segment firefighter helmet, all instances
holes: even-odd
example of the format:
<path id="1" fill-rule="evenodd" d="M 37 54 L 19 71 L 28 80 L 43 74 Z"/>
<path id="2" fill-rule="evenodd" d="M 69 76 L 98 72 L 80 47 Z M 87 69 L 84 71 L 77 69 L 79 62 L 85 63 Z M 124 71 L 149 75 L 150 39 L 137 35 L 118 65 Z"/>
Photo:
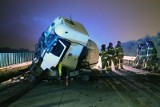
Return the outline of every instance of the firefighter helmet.
<path id="1" fill-rule="evenodd" d="M 121 44 L 121 42 L 119 41 L 117 41 L 117 45 L 120 46 Z"/>
<path id="2" fill-rule="evenodd" d="M 113 46 L 113 43 L 111 42 L 110 41 L 109 46 Z"/>
<path id="3" fill-rule="evenodd" d="M 101 48 L 105 48 L 106 46 L 107 45 L 103 44 L 102 43 Z"/>
<path id="4" fill-rule="evenodd" d="M 116 42 L 119 44 L 121 44 L 121 42 L 119 41 Z"/>
<path id="5" fill-rule="evenodd" d="M 148 43 L 148 45 L 153 46 L 154 46 L 154 45 L 153 41 L 147 41 Z"/>
<path id="6" fill-rule="evenodd" d="M 141 42 L 139 46 L 140 47 L 144 46 L 143 42 L 142 44 Z"/>

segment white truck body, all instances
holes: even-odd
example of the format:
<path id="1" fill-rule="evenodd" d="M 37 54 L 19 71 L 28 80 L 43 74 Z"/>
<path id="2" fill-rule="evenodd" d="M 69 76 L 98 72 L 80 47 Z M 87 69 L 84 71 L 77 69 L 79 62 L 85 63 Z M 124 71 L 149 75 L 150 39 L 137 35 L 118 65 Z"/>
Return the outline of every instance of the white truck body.
<path id="1" fill-rule="evenodd" d="M 89 35 L 83 25 L 80 23 L 64 17 L 59 17 L 55 19 L 45 32 L 44 31 L 42 37 L 41 35 L 40 43 L 38 45 L 40 46 L 45 45 L 41 48 L 39 48 L 37 49 L 43 51 L 38 53 L 40 53 L 40 57 L 36 57 L 36 59 L 42 59 L 39 64 L 38 66 L 40 67 L 37 71 L 34 67 L 34 70 L 32 71 L 36 70 L 38 76 L 41 72 L 41 70 L 52 69 L 50 68 L 54 67 L 56 68 L 59 63 L 63 64 L 61 65 L 72 70 L 75 69 L 78 65 L 79 61 L 83 61 L 87 62 L 90 66 L 91 67 L 98 62 L 99 54 L 97 45 L 91 40 L 89 40 Z M 41 42 L 44 42 L 43 45 Z M 48 42 L 49 39 L 51 40 Z M 85 51 L 86 49 L 87 51 L 87 52 Z M 51 38 L 52 36 L 52 39 L 50 39 Z"/>

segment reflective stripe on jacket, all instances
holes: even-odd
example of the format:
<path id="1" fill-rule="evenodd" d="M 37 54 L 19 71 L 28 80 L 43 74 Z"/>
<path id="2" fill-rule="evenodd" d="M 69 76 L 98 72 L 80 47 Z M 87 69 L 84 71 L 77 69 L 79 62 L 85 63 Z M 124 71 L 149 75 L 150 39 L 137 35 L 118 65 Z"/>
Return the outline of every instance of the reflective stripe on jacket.
<path id="1" fill-rule="evenodd" d="M 141 48 L 139 52 L 139 56 L 146 56 L 147 54 L 146 49 L 145 48 Z"/>
<path id="2" fill-rule="evenodd" d="M 102 50 L 101 49 L 100 54 L 102 61 L 103 59 L 107 59 L 108 57 L 107 50 Z"/>
<path id="3" fill-rule="evenodd" d="M 149 46 L 147 49 L 147 56 L 157 56 L 157 51 L 155 47 L 153 47 Z"/>
<path id="4" fill-rule="evenodd" d="M 124 55 L 123 48 L 122 46 L 117 46 L 115 47 L 116 55 L 116 56 L 120 56 Z"/>
<path id="5" fill-rule="evenodd" d="M 108 50 L 108 56 L 110 57 L 115 56 L 115 51 L 113 47 L 109 47 L 107 48 Z"/>

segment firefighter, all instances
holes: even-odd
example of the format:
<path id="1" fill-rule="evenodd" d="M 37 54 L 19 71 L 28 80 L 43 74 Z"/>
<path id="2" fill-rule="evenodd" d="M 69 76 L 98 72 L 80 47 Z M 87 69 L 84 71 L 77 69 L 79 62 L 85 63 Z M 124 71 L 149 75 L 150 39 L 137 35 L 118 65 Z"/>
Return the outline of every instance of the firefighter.
<path id="1" fill-rule="evenodd" d="M 102 69 L 105 69 L 105 66 L 108 71 L 108 60 L 107 62 L 108 58 L 107 52 L 106 45 L 104 44 L 101 45 L 101 50 L 99 54 L 101 57 Z"/>
<path id="2" fill-rule="evenodd" d="M 109 71 L 112 71 L 111 67 L 112 61 L 113 61 L 115 68 L 115 70 L 119 69 L 117 67 L 116 61 L 117 62 L 115 58 L 115 48 L 114 50 L 113 45 L 110 41 L 108 48 L 107 46 L 108 55 L 109 67 L 108 66 Z"/>
<path id="3" fill-rule="evenodd" d="M 62 75 L 62 64 L 61 61 L 58 65 L 58 73 L 60 79 Z"/>
<path id="4" fill-rule="evenodd" d="M 138 58 L 136 63 L 135 66 L 135 67 L 139 69 L 143 69 L 144 67 L 144 63 L 146 59 L 146 56 L 147 54 L 145 45 L 142 43 L 139 45 L 138 53 L 136 54 L 138 54 Z"/>
<path id="5" fill-rule="evenodd" d="M 157 72 L 159 72 L 160 74 L 160 58 L 157 58 Z"/>
<path id="6" fill-rule="evenodd" d="M 136 57 L 133 63 L 133 68 L 135 68 L 139 59 L 139 52 L 141 48 L 141 45 L 139 43 L 136 53 Z"/>
<path id="7" fill-rule="evenodd" d="M 145 63 L 145 69 L 150 71 L 155 69 L 158 62 L 157 57 L 157 50 L 153 42 L 152 41 L 148 41 L 147 44 L 147 55 Z"/>
<path id="8" fill-rule="evenodd" d="M 123 66 L 123 59 L 124 55 L 123 48 L 121 45 L 121 43 L 122 42 L 118 41 L 116 46 L 115 47 L 116 56 L 117 62 L 117 68 L 119 69 L 120 66 L 120 69 L 124 69 Z"/>

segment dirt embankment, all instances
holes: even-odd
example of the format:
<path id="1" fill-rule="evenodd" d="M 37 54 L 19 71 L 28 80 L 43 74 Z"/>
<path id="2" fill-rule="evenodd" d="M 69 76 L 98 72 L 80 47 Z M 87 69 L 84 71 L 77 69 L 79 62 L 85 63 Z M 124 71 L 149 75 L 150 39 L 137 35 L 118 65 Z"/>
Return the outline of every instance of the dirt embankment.
<path id="1" fill-rule="evenodd" d="M 31 62 L 24 62 L 26 63 L 17 64 L 5 67 L 1 67 L 0 70 L 0 83 L 7 80 L 11 78 L 19 75 L 27 71 L 28 71 L 28 67 L 30 66 Z"/>

